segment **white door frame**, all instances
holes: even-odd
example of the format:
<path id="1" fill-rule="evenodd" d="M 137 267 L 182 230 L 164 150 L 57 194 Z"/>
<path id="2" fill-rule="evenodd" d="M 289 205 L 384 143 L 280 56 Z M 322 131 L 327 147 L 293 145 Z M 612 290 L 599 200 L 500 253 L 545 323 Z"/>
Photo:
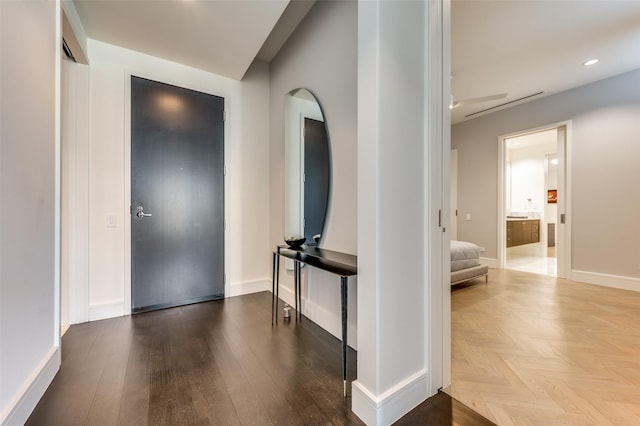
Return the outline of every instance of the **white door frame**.
<path id="1" fill-rule="evenodd" d="M 449 150 L 451 154 L 450 161 L 451 166 L 449 175 L 450 187 L 450 197 L 451 207 L 449 228 L 450 226 L 450 237 L 453 241 L 457 239 L 457 198 L 458 158 L 458 148 Z"/>
<path id="2" fill-rule="evenodd" d="M 450 280 L 450 167 L 451 143 L 450 84 L 451 66 L 450 53 L 451 49 L 450 28 L 451 0 L 428 1 L 428 41 L 426 55 L 428 76 L 425 106 L 428 116 L 425 132 L 427 144 L 425 148 L 425 195 L 425 210 L 429 214 L 425 230 L 425 252 L 429 260 L 425 264 L 426 323 L 425 332 L 427 332 L 425 353 L 428 357 L 426 366 L 429 373 L 429 394 L 433 395 L 440 389 L 451 385 L 451 303 Z"/>
<path id="3" fill-rule="evenodd" d="M 572 121 L 566 121 L 521 131 L 500 136 L 498 142 L 498 168 L 498 180 L 497 251 L 498 269 L 504 269 L 506 264 L 505 224 L 506 220 L 505 200 L 506 196 L 506 178 L 505 174 L 506 164 L 506 140 L 511 138 L 554 129 L 558 130 L 558 155 L 559 165 L 564 165 L 564 173 L 558 172 L 558 215 L 565 214 L 565 224 L 558 223 L 556 228 L 558 233 L 557 244 L 557 257 L 558 261 L 557 270 L 558 277 L 571 279 L 571 155 Z"/>

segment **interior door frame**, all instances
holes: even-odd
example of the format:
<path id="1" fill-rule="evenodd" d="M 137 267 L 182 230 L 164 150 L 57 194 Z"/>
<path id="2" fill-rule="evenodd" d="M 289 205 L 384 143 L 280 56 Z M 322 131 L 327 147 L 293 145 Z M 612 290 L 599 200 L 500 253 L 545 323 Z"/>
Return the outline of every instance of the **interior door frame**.
<path id="1" fill-rule="evenodd" d="M 451 240 L 457 240 L 457 236 L 458 200 L 457 186 L 458 186 L 458 148 L 454 148 L 450 150 L 450 173 L 449 173 L 451 210 L 450 213 L 450 236 Z"/>
<path id="2" fill-rule="evenodd" d="M 564 174 L 558 174 L 558 215 L 565 213 L 565 221 L 564 226 L 557 225 L 557 257 L 558 261 L 557 268 L 557 276 L 562 278 L 571 279 L 571 172 L 572 121 L 570 120 L 499 136 L 498 145 L 498 174 L 497 257 L 497 265 L 499 269 L 504 269 L 506 265 L 506 232 L 504 224 L 506 223 L 506 210 L 505 206 L 506 192 L 506 140 L 511 138 L 554 129 L 558 130 L 558 147 L 557 151 L 559 163 L 564 166 Z M 560 143 L 563 135 L 564 144 Z"/>
<path id="3" fill-rule="evenodd" d="M 131 273 L 132 268 L 130 207 L 131 203 L 131 76 L 140 77 L 158 82 L 196 91 L 223 98 L 225 114 L 224 125 L 224 221 L 224 297 L 228 298 L 230 294 L 230 284 L 226 274 L 230 269 L 230 257 L 229 253 L 230 241 L 230 172 L 228 166 L 230 162 L 229 135 L 230 127 L 229 123 L 230 107 L 229 94 L 214 91 L 209 87 L 203 87 L 186 81 L 176 81 L 171 78 L 151 73 L 128 69 L 125 69 L 124 76 L 124 163 L 125 167 L 124 180 L 124 221 L 124 275 L 123 279 L 124 291 L 124 315 L 131 315 L 132 299 L 131 288 L 132 284 Z"/>
<path id="4" fill-rule="evenodd" d="M 428 76 L 425 88 L 425 109 L 428 113 L 425 129 L 426 146 L 424 152 L 425 175 L 424 196 L 425 203 L 424 210 L 428 212 L 424 230 L 425 252 L 428 258 L 424 265 L 425 287 L 425 317 L 425 353 L 427 357 L 425 365 L 429 375 L 428 394 L 433 395 L 440 389 L 451 385 L 451 302 L 450 279 L 450 214 L 451 204 L 450 197 L 451 115 L 449 107 L 451 96 L 450 78 L 451 72 L 451 61 L 450 57 L 451 45 L 450 31 L 451 21 L 451 0 L 445 0 L 438 2 L 427 2 L 427 39 L 425 57 Z"/>

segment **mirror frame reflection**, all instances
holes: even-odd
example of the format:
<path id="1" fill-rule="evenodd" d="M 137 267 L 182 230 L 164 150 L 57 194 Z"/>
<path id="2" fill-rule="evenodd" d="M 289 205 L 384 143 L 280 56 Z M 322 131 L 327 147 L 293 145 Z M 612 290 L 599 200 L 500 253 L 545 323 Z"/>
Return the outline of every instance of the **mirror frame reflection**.
<path id="1" fill-rule="evenodd" d="M 290 91 L 285 98 L 285 237 L 306 237 L 305 246 L 320 245 L 324 236 L 331 192 L 331 154 L 328 129 L 324 113 L 315 95 L 307 89 L 301 88 Z"/>

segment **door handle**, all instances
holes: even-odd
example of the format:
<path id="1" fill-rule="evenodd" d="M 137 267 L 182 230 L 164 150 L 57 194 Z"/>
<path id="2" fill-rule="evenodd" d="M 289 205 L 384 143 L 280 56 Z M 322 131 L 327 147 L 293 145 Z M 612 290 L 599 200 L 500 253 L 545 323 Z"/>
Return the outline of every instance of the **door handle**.
<path id="1" fill-rule="evenodd" d="M 143 212 L 143 208 L 142 206 L 138 206 L 137 208 L 136 206 L 136 216 L 140 218 L 148 217 L 152 217 L 152 214 L 150 213 L 145 213 Z"/>

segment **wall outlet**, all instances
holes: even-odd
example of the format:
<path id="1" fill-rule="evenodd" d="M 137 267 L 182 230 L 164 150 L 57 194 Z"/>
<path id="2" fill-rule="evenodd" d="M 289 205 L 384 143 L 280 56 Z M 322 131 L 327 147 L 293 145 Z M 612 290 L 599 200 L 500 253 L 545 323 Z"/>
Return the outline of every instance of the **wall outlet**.
<path id="1" fill-rule="evenodd" d="M 468 221 L 472 220 L 471 219 L 471 214 L 469 213 L 468 212 L 465 216 L 465 220 Z"/>
<path id="2" fill-rule="evenodd" d="M 479 247 L 479 252 L 484 252 L 486 251 L 485 247 Z"/>

